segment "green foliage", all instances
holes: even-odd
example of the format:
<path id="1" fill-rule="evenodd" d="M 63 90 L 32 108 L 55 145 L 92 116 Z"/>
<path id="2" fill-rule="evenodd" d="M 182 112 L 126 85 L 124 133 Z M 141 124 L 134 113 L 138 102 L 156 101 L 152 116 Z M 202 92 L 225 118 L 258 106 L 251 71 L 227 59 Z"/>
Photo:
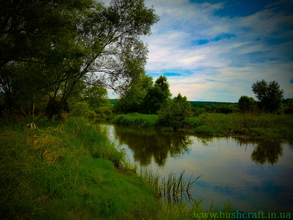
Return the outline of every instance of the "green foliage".
<path id="1" fill-rule="evenodd" d="M 285 103 L 284 109 L 284 113 L 287 114 L 293 114 L 293 98 L 289 99 L 286 99 L 284 105 Z"/>
<path id="2" fill-rule="evenodd" d="M 238 111 L 238 108 L 234 105 L 236 104 L 213 104 L 209 105 L 205 105 L 203 108 L 205 112 L 212 113 L 222 113 L 226 114 L 233 113 Z"/>
<path id="3" fill-rule="evenodd" d="M 98 114 L 101 115 L 103 117 L 109 115 L 113 113 L 113 106 L 109 104 L 108 105 L 104 105 L 96 109 L 95 112 L 98 116 Z"/>
<path id="4" fill-rule="evenodd" d="M 151 127 L 155 127 L 155 122 L 158 116 L 157 115 L 147 114 L 148 115 L 143 114 L 133 113 L 128 113 L 130 114 L 114 116 L 114 118 L 110 117 L 109 118 L 113 123 L 134 126 L 145 128 Z"/>
<path id="5" fill-rule="evenodd" d="M 184 120 L 192 115 L 190 102 L 188 102 L 186 96 L 182 97 L 180 93 L 177 95 L 178 96 L 173 98 L 173 100 L 169 100 L 169 102 L 161 108 L 158 115 L 157 122 L 156 122 L 158 126 L 167 127 L 172 127 L 175 131 L 184 127 L 184 123 L 183 122 Z"/>
<path id="6" fill-rule="evenodd" d="M 150 114 L 156 114 L 159 109 L 167 102 L 167 100 L 171 95 L 169 88 L 169 84 L 168 84 L 166 76 L 160 76 L 156 81 L 153 86 L 152 77 L 144 75 L 142 75 L 140 79 L 139 79 L 133 84 L 131 89 L 123 96 L 118 100 L 116 100 L 114 107 L 114 112 L 119 113 L 127 113 L 136 112 Z"/>
<path id="7" fill-rule="evenodd" d="M 145 44 L 140 40 L 140 36 L 150 34 L 150 26 L 159 20 L 154 13 L 154 9 L 146 7 L 143 0 L 132 0 L 114 1 L 108 6 L 92 0 L 70 1 L 8 1 L 1 0 L 0 35 L 4 37 L 0 38 L 0 47 L 3 52 L 0 56 L 0 84 L 6 95 L 7 107 L 11 109 L 20 109 L 23 105 L 28 110 L 33 104 L 33 98 L 38 103 L 51 100 L 49 108 L 55 103 L 61 106 L 55 108 L 61 108 L 68 102 L 71 97 L 76 96 L 75 91 L 82 80 L 91 85 L 112 88 L 119 93 L 125 93 L 131 86 L 144 72 L 147 50 Z"/>
<path id="8" fill-rule="evenodd" d="M 292 143 L 293 131 L 293 115 L 257 114 L 243 114 L 235 113 L 231 114 L 209 113 L 204 113 L 194 117 L 189 117 L 182 121 L 182 124 L 192 132 L 218 136 L 243 135 L 249 136 L 252 138 L 270 140 L 286 140 Z M 134 113 L 132 114 L 114 116 L 108 117 L 112 122 L 121 124 L 132 125 L 139 127 L 155 128 L 161 130 L 173 130 L 173 127 L 163 127 L 158 125 L 158 115 L 147 115 Z"/>
<path id="9" fill-rule="evenodd" d="M 234 103 L 226 102 L 217 102 L 201 101 L 190 101 L 190 102 L 192 106 L 193 107 L 204 108 L 202 107 L 208 106 L 223 105 L 230 105 Z"/>
<path id="10" fill-rule="evenodd" d="M 103 88 L 105 87 L 100 87 L 92 86 L 94 87 L 86 88 L 83 92 L 83 98 L 89 105 L 92 110 L 93 108 L 93 110 L 98 108 L 104 104 L 108 103 L 108 94 L 107 89 Z"/>
<path id="11" fill-rule="evenodd" d="M 95 111 L 91 109 L 88 103 L 83 101 L 79 101 L 81 102 L 72 102 L 70 105 L 70 114 L 73 116 L 77 116 L 89 118 L 92 118 L 97 116 Z"/>
<path id="12" fill-rule="evenodd" d="M 258 81 L 252 85 L 252 90 L 255 94 L 257 98 L 259 101 L 259 106 L 260 110 L 267 112 L 274 113 L 279 109 L 282 107 L 283 94 L 284 92 L 285 91 L 281 90 L 279 84 L 275 81 L 268 83 L 264 80 L 260 80 L 262 81 Z"/>
<path id="13" fill-rule="evenodd" d="M 163 106 L 167 103 L 168 98 L 170 98 L 171 94 L 169 89 L 169 85 L 166 76 L 161 76 L 155 81 L 155 85 L 148 92 L 144 98 L 141 110 L 141 113 L 154 114 L 156 114 L 161 108 Z"/>
<path id="14" fill-rule="evenodd" d="M 206 113 L 206 109 L 205 108 L 191 107 L 191 109 L 194 117 L 195 116 L 199 116 L 201 114 Z"/>
<path id="15" fill-rule="evenodd" d="M 251 97 L 245 96 L 241 96 L 238 102 L 238 105 L 240 109 L 240 112 L 244 113 L 248 113 L 255 112 L 257 107 L 255 100 Z"/>
<path id="16" fill-rule="evenodd" d="M 120 112 L 125 113 L 136 112 L 140 112 L 142 107 L 142 101 L 143 103 L 145 97 L 148 92 L 153 86 L 153 84 L 152 77 L 146 75 L 142 75 L 132 86 L 130 90 L 123 96 L 118 100 L 115 101 L 114 110 L 114 112 L 118 113 Z"/>

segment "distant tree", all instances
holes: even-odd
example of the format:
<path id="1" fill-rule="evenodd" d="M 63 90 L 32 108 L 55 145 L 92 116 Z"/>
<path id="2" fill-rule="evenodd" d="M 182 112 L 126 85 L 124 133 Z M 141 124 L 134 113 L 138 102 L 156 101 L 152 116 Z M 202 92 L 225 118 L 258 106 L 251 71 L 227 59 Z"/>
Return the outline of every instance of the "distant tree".
<path id="1" fill-rule="evenodd" d="M 139 79 L 134 82 L 130 90 L 127 91 L 124 95 L 120 97 L 120 99 L 115 101 L 114 108 L 114 112 L 119 113 L 141 112 L 142 105 L 144 98 L 148 92 L 153 86 L 153 84 L 152 77 L 146 75 L 142 75 Z"/>
<path id="2" fill-rule="evenodd" d="M 268 83 L 264 80 L 260 80 L 262 81 L 258 81 L 252 85 L 252 90 L 255 94 L 257 98 L 259 101 L 258 105 L 259 105 L 260 110 L 264 110 L 266 112 L 270 112 L 274 113 L 275 112 L 282 107 L 283 94 L 283 90 L 281 90 L 279 85 L 278 82 L 274 81 Z"/>
<path id="3" fill-rule="evenodd" d="M 108 100 L 108 94 L 107 90 L 103 87 L 99 87 L 93 86 L 95 87 L 86 88 L 84 94 L 84 100 L 89 104 L 90 108 L 91 108 L 94 110 L 101 106 L 101 105 L 106 103 Z"/>
<path id="4" fill-rule="evenodd" d="M 255 100 L 251 97 L 245 96 L 241 96 L 238 102 L 238 105 L 241 113 L 250 113 L 255 111 L 257 106 L 256 107 L 256 103 Z"/>
<path id="5" fill-rule="evenodd" d="M 191 116 L 192 116 L 191 104 L 188 102 L 186 96 L 182 97 L 180 93 L 177 96 L 172 99 L 169 99 L 167 103 L 161 109 L 158 113 L 159 113 L 159 115 L 157 119 L 157 124 L 160 126 L 168 127 L 172 127 L 174 131 L 184 127 L 184 125 L 183 121 L 187 118 Z"/>
<path id="6" fill-rule="evenodd" d="M 144 99 L 141 110 L 142 113 L 152 114 L 156 114 L 160 109 L 163 105 L 165 105 L 168 99 L 171 95 L 169 88 L 169 85 L 166 76 L 160 76 L 155 82 L 155 83 L 154 87 L 150 89 L 144 98 Z"/>
<path id="7" fill-rule="evenodd" d="M 284 112 L 286 114 L 293 114 L 293 98 L 289 98 L 291 99 L 285 99 L 284 101 L 285 105 Z"/>

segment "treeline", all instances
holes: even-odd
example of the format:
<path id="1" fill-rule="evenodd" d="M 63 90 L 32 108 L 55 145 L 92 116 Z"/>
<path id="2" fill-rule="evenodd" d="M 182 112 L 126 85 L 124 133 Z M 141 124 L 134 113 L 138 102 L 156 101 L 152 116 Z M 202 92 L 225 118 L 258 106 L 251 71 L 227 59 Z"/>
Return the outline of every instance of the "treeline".
<path id="1" fill-rule="evenodd" d="M 122 96 L 119 100 L 116 100 L 113 108 L 115 114 L 139 113 L 144 114 L 157 114 L 158 116 L 155 122 L 156 126 L 163 127 L 171 127 L 174 131 L 184 127 L 183 121 L 190 117 L 199 115 L 205 113 L 221 113 L 228 114 L 237 112 L 246 113 L 282 113 L 291 114 L 293 109 L 292 106 L 292 99 L 283 100 L 283 90 L 281 90 L 277 82 L 274 81 L 268 84 L 264 80 L 255 82 L 252 87 L 258 101 L 255 100 L 246 96 L 241 96 L 238 103 L 201 102 L 189 102 L 186 97 L 183 97 L 180 93 L 172 99 L 166 76 L 160 76 L 153 84 L 152 77 L 144 75 L 136 82 L 133 87 Z"/>
<path id="2" fill-rule="evenodd" d="M 104 88 L 110 88 L 119 94 L 125 93 L 145 72 L 144 67 L 146 62 L 147 48 L 139 36 L 151 34 L 151 25 L 158 21 L 158 16 L 154 14 L 154 9 L 146 7 L 143 0 L 112 0 L 108 7 L 104 3 L 91 0 L 53 1 L 39 0 L 24 0 L 14 1 L 0 0 L 0 90 L 2 94 L 0 104 L 0 114 L 19 115 L 25 116 L 37 113 L 45 114 L 49 119 L 55 117 L 61 118 L 63 113 L 67 113 L 76 107 L 82 109 L 77 103 L 86 101 L 93 110 L 98 107 L 93 103 L 91 96 Z"/>
<path id="3" fill-rule="evenodd" d="M 203 103 L 202 107 L 192 107 L 192 109 L 194 116 L 198 116 L 199 114 L 206 113 L 220 113 L 227 114 L 232 113 L 239 112 L 238 104 L 236 103 L 213 103 L 209 102 L 207 103 Z"/>
<path id="4" fill-rule="evenodd" d="M 272 113 L 283 114 L 281 113 L 289 114 L 293 114 L 293 98 L 285 100 L 283 96 L 284 92 L 276 81 L 269 82 L 269 83 L 264 80 L 254 82 L 251 88 L 258 100 L 254 100 L 254 98 L 246 96 L 241 96 L 238 102 L 239 109 L 241 113 Z"/>
<path id="5" fill-rule="evenodd" d="M 192 106 L 192 107 L 196 107 L 201 108 L 206 106 L 215 105 L 228 105 L 233 104 L 235 103 L 227 102 L 221 102 L 205 101 L 190 101 L 190 102 Z"/>
<path id="6" fill-rule="evenodd" d="M 153 83 L 152 77 L 144 75 L 134 85 L 127 93 L 118 100 L 116 100 L 113 109 L 115 114 L 124 113 L 133 113 L 133 112 L 145 114 L 158 114 L 158 117 L 156 121 L 156 125 L 163 127 L 170 127 L 176 131 L 184 126 L 183 121 L 188 117 L 192 116 L 191 105 L 187 100 L 185 96 L 183 97 L 180 93 L 175 97 L 171 100 L 171 94 L 169 89 L 169 85 L 166 76 L 161 76 Z"/>
<path id="7" fill-rule="evenodd" d="M 123 96 L 118 100 L 116 100 L 113 109 L 115 113 L 130 113 L 134 112 L 146 114 L 156 114 L 160 110 L 162 106 L 166 104 L 168 99 L 172 96 L 169 89 L 169 85 L 167 81 L 167 76 L 161 76 L 153 83 L 152 77 L 145 75 L 140 78 L 132 88 Z"/>

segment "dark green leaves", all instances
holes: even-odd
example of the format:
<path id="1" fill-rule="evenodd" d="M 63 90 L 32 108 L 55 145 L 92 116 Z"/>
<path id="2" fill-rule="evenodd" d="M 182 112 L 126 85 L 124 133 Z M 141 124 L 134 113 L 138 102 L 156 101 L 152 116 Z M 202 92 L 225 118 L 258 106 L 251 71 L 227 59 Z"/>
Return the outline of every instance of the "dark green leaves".
<path id="1" fill-rule="evenodd" d="M 276 112 L 282 105 L 283 95 L 284 91 L 280 89 L 280 88 L 279 84 L 275 81 L 268 83 L 264 80 L 260 80 L 262 81 L 258 81 L 252 85 L 252 90 L 255 94 L 257 98 L 259 101 L 259 108 L 264 111 L 269 112 Z"/>

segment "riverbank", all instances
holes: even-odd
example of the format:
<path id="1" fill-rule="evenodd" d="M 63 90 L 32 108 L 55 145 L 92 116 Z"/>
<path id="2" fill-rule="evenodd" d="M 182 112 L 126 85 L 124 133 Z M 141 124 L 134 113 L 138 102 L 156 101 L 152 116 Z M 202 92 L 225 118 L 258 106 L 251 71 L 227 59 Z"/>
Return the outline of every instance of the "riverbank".
<path id="1" fill-rule="evenodd" d="M 36 123 L 38 128 L 34 130 L 24 129 L 25 123 L 14 123 L 7 126 L 1 126 L 0 139 L 1 146 L 0 157 L 1 190 L 0 195 L 0 213 L 1 219 L 151 219 L 159 213 L 161 203 L 156 199 L 154 190 L 132 171 L 130 165 L 126 163 L 125 153 L 122 149 L 118 149 L 103 135 L 98 132 L 87 120 L 78 118 L 70 118 L 66 123 L 41 121 Z"/>
<path id="2" fill-rule="evenodd" d="M 139 176 L 131 165 L 127 163 L 124 150 L 118 148 L 105 136 L 97 131 L 96 127 L 85 119 L 75 117 L 69 119 L 65 122 L 56 121 L 52 122 L 41 120 L 35 122 L 38 128 L 33 130 L 25 126 L 30 120 L 26 119 L 21 122 L 0 122 L 0 188 L 0 219 L 7 219 L 194 219 L 194 213 L 203 213 L 203 210 L 195 200 L 191 209 L 186 209 L 186 204 L 161 204 L 157 189 L 150 184 L 149 177 L 145 178 Z M 227 212 L 230 207 L 224 207 Z M 218 211 L 214 208 L 212 214 Z"/>
<path id="3" fill-rule="evenodd" d="M 254 114 L 245 114 L 235 113 L 231 114 L 209 113 L 203 114 L 196 117 L 192 117 L 184 121 L 184 128 L 180 131 L 213 136 L 235 136 L 254 139 L 273 141 L 286 141 L 293 144 L 293 115 Z M 158 127 L 156 123 L 157 115 L 149 115 L 134 113 L 123 115 L 110 115 L 105 119 L 113 123 L 135 126 L 143 128 L 154 128 L 160 130 L 165 130 L 172 131 L 172 128 Z"/>

